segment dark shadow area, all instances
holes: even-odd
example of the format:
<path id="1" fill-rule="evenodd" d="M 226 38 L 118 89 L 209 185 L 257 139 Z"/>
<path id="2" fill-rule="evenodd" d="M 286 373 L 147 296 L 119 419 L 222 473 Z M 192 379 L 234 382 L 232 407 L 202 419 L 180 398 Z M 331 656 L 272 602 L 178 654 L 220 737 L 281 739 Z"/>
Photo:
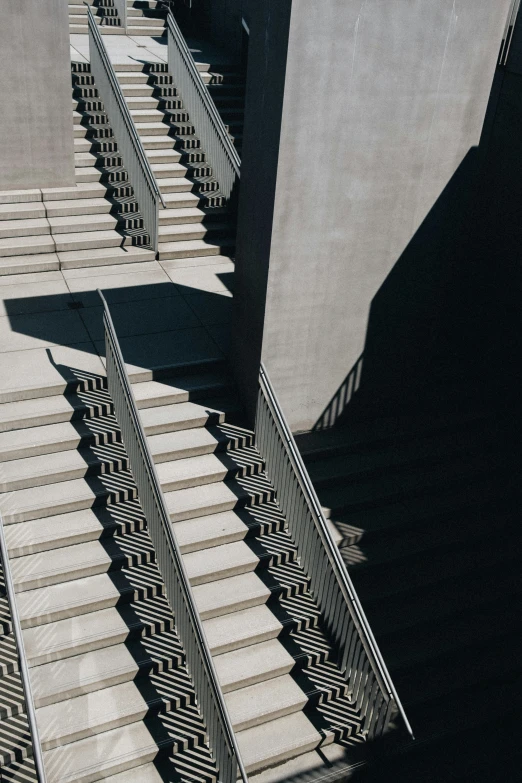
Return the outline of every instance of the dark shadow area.
<path id="1" fill-rule="evenodd" d="M 408 742 L 397 718 L 397 731 L 366 747 L 368 765 L 345 779 L 352 781 L 513 781 L 520 778 L 520 731 L 522 727 L 522 669 L 519 640 L 522 636 L 522 586 L 519 563 L 522 542 L 520 516 L 522 497 L 519 470 L 522 454 L 521 378 L 522 358 L 522 272 L 519 258 L 522 236 L 522 77 L 504 70 L 497 71 L 480 144 L 468 154 L 371 302 L 364 352 L 316 424 L 314 431 L 297 438 L 321 502 L 342 536 L 342 553 L 416 736 L 416 743 Z"/>

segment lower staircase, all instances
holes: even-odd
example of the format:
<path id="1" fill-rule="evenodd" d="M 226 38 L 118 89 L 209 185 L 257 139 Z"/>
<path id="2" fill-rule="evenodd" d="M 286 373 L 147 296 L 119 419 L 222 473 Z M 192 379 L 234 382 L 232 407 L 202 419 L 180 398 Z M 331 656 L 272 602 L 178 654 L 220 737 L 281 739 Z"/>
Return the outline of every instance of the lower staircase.
<path id="1" fill-rule="evenodd" d="M 116 783 L 217 780 L 216 773 L 172 616 L 103 376 L 62 367 L 63 385 L 34 387 L 0 402 L 0 502 L 29 665 L 48 783 L 90 782 L 103 779 Z M 172 366 L 169 378 L 134 382 L 134 391 L 178 540 L 247 770 L 253 775 L 267 768 L 260 781 L 279 780 L 286 764 L 311 773 L 324 768 L 325 758 L 349 768 L 345 745 L 361 743 L 359 723 L 316 606 L 250 432 L 241 425 L 241 412 L 224 364 L 212 361 L 198 367 Z M 18 749 L 18 762 L 32 755 L 28 736 Z M 0 694 L 8 672 L 1 668 Z"/>
<path id="2" fill-rule="evenodd" d="M 471 781 L 516 780 L 520 774 L 520 748 L 516 738 L 522 724 L 522 670 L 518 644 L 522 629 L 522 586 L 519 563 L 521 541 L 519 515 L 521 496 L 517 465 L 520 454 L 520 414 L 515 410 L 498 411 L 498 401 L 490 400 L 480 407 L 470 401 L 445 400 L 443 389 L 431 390 L 439 408 L 394 416 L 353 417 L 352 421 L 328 430 L 301 435 L 297 441 L 325 511 L 337 528 L 341 550 L 375 635 L 415 732 L 417 742 L 397 752 L 376 752 L 367 780 Z M 452 372 L 453 384 L 458 370 Z"/>

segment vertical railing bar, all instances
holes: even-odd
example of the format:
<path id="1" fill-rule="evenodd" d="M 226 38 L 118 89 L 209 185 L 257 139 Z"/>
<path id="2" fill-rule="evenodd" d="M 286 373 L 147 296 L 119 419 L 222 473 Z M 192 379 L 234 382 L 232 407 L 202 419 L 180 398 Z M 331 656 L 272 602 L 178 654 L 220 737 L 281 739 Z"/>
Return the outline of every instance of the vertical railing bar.
<path id="1" fill-rule="evenodd" d="M 29 728 L 32 736 L 33 756 L 38 777 L 39 783 L 46 783 L 46 778 L 41 743 L 38 730 L 33 696 L 21 624 L 16 601 L 15 589 L 10 567 L 8 549 L 4 531 L 4 525 L 1 513 L 0 514 L 0 556 L 2 561 L 7 599 L 11 614 L 12 629 L 17 648 L 20 667 L 20 673 Z"/>
<path id="2" fill-rule="evenodd" d="M 357 644 L 356 663 L 360 661 L 363 654 L 368 657 L 368 661 L 380 683 L 380 688 L 386 693 L 389 700 L 395 701 L 407 731 L 414 738 L 411 727 L 388 671 L 359 600 L 345 564 L 334 541 L 325 518 L 314 488 L 297 447 L 265 368 L 261 362 L 259 381 L 264 400 L 278 429 L 280 439 L 286 450 L 291 468 L 298 481 L 313 522 L 313 527 L 322 545 L 322 551 L 329 561 L 337 583 L 351 614 L 356 628 L 360 649 Z M 315 590 L 321 595 L 320 609 L 327 612 L 332 633 L 332 610 L 338 615 L 330 593 L 325 597 L 325 580 L 320 578 Z M 364 672 L 351 665 L 350 680 L 357 692 L 360 685 L 365 686 Z M 311 540 L 298 542 L 305 545 L 302 555 L 303 562 L 309 561 L 308 550 Z M 259 427 L 266 427 L 263 415 L 259 419 Z M 300 520 L 296 520 L 296 532 L 300 529 Z M 352 655 L 345 659 L 346 649 L 342 657 L 348 662 Z M 270 467 L 267 463 L 267 473 L 270 477 Z M 353 644 L 353 637 L 350 641 L 350 648 Z M 319 567 L 323 569 L 323 561 Z"/>

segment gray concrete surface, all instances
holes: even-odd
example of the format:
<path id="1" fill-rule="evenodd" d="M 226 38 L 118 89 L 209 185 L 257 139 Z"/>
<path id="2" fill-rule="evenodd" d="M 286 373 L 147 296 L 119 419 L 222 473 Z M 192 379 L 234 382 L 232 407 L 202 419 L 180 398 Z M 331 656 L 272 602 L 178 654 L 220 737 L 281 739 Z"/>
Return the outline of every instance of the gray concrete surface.
<path id="1" fill-rule="evenodd" d="M 424 280 L 447 252 L 446 223 L 462 199 L 463 187 L 451 188 L 456 174 L 479 141 L 499 49 L 511 0 L 431 0 L 322 0 L 295 0 L 292 4 L 283 102 L 280 98 L 281 77 L 277 70 L 284 61 L 284 36 L 271 15 L 281 12 L 281 6 L 266 0 L 264 10 L 251 5 L 251 38 L 237 263 L 237 368 L 244 389 L 252 389 L 261 332 L 263 357 L 293 430 L 307 430 L 315 424 L 365 348 L 370 305 L 410 245 L 405 281 L 417 274 L 421 296 L 411 287 L 407 296 L 431 308 L 438 295 L 437 280 L 431 293 Z M 386 316 L 380 311 L 379 330 L 407 339 L 416 331 L 410 308 L 388 296 Z M 420 243 L 412 254 L 412 243 L 446 199 L 444 217 L 431 221 L 429 242 Z M 406 350 L 421 355 L 430 337 L 425 335 Z M 450 228 L 457 238 L 461 227 L 456 220 Z M 395 351 L 389 340 L 386 350 Z"/>
<path id="2" fill-rule="evenodd" d="M 74 185 L 74 173 L 69 32 L 67 3 L 62 0 L 0 0 L 0 97 L 2 109 L 0 115 L 0 190 Z"/>

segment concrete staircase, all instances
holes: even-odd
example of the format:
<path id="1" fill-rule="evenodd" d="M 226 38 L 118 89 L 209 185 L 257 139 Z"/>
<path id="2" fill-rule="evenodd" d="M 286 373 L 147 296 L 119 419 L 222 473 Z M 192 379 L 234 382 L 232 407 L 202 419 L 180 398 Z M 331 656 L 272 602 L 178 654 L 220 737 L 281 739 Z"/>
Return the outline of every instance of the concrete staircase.
<path id="1" fill-rule="evenodd" d="M 107 779 L 117 783 L 215 779 L 215 772 L 170 608 L 163 595 L 164 588 L 103 378 L 62 367 L 55 379 L 2 398 L 0 405 L 0 502 L 37 710 L 37 717 L 49 783 Z M 165 381 L 143 380 L 133 386 L 206 633 L 248 771 L 254 772 L 300 757 L 303 770 L 323 765 L 316 747 L 335 758 L 345 753 L 340 743 L 350 737 L 357 743 L 359 724 L 316 607 L 250 433 L 237 423 L 240 411 L 224 367 L 215 361 L 196 370 L 178 364 Z M 22 759 L 31 756 L 30 741 L 26 734 L 17 753 Z M 20 697 L 11 711 L 24 712 Z M 0 671 L 0 694 L 8 671 Z"/>
<path id="2" fill-rule="evenodd" d="M 153 260 L 156 254 L 148 247 L 149 238 L 143 228 L 143 221 L 105 113 L 87 66 L 73 63 L 73 102 L 75 185 L 68 187 L 0 192 L 0 275 L 4 275 Z"/>
<path id="3" fill-rule="evenodd" d="M 124 66 L 118 64 L 116 74 L 167 207 L 159 212 L 159 261 L 234 253 L 234 227 L 229 220 L 223 198 L 190 119 L 183 105 L 166 65 L 149 63 Z M 212 79 L 214 75 L 204 72 L 204 78 Z"/>
<path id="4" fill-rule="evenodd" d="M 154 0 L 127 0 L 127 31 L 122 25 L 122 21 L 113 0 L 88 0 L 88 4 L 92 6 L 93 13 L 102 33 L 107 34 L 124 34 L 140 36 L 161 36 L 165 34 L 165 22 L 166 14 L 159 3 Z M 88 34 L 87 11 L 85 5 L 77 0 L 68 0 L 69 10 L 69 29 L 72 34 Z"/>
<path id="5" fill-rule="evenodd" d="M 522 718 L 522 677 L 518 641 L 522 628 L 522 585 L 519 575 L 520 527 L 518 517 L 521 497 L 516 455 L 520 453 L 520 418 L 518 410 L 499 411 L 492 399 L 484 406 L 447 400 L 449 382 L 433 390 L 437 408 L 389 417 L 354 420 L 336 428 L 300 436 L 298 442 L 326 513 L 338 529 L 342 552 L 386 662 L 415 732 L 417 743 L 396 756 L 397 745 L 372 766 L 371 781 L 392 779 L 434 781 L 507 779 L 499 770 L 521 768 L 514 733 Z"/>

